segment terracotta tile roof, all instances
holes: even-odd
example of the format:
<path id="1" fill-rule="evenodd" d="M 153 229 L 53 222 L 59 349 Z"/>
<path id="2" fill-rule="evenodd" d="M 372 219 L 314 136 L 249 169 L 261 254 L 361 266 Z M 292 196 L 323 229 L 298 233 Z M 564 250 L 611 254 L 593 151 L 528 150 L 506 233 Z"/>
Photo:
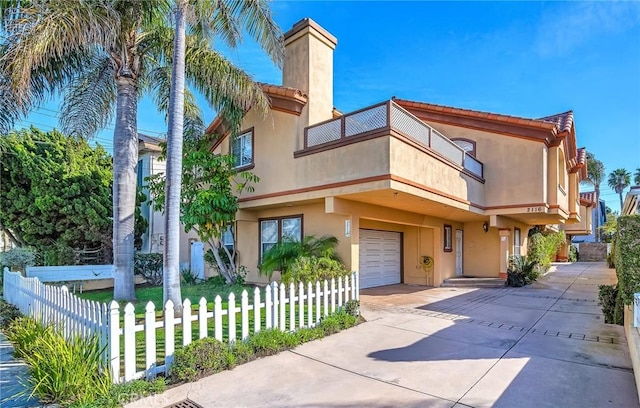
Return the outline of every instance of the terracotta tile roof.
<path id="1" fill-rule="evenodd" d="M 280 96 L 285 97 L 292 98 L 306 103 L 308 99 L 308 95 L 299 89 L 276 85 L 264 83 L 260 83 L 264 92 L 268 95 Z"/>
<path id="2" fill-rule="evenodd" d="M 404 107 L 424 109 L 451 114 L 472 117 L 494 121 L 504 122 L 521 125 L 551 129 L 552 122 L 546 120 L 526 118 L 516 116 L 466 109 L 428 103 L 405 100 L 392 97 L 395 102 Z"/>
<path id="3" fill-rule="evenodd" d="M 584 205 L 590 207 L 594 207 L 596 204 L 596 195 L 595 191 L 590 191 L 592 192 L 581 192 L 579 193 L 580 201 L 581 205 Z"/>
<path id="4" fill-rule="evenodd" d="M 558 133 L 563 132 L 570 132 L 573 125 L 574 118 L 573 111 L 569 111 L 553 115 L 540 118 L 537 120 L 553 123 L 556 125 Z"/>
<path id="5" fill-rule="evenodd" d="M 576 159 L 578 164 L 586 164 L 586 148 L 582 147 L 584 148 L 579 148 L 577 151 L 577 159 Z"/>

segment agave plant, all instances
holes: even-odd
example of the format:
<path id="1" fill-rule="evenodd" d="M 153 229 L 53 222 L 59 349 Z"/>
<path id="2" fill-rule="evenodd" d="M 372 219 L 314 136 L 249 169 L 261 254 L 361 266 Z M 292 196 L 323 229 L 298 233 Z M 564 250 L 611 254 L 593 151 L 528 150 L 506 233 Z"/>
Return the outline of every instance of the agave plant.
<path id="1" fill-rule="evenodd" d="M 266 275 L 270 278 L 275 271 L 286 272 L 296 260 L 302 257 L 325 257 L 339 261 L 341 261 L 339 257 L 335 251 L 339 241 L 336 237 L 327 235 L 319 237 L 312 235 L 307 235 L 300 241 L 285 239 L 276 244 L 264 253 L 262 260 L 259 266 L 260 273 Z"/>

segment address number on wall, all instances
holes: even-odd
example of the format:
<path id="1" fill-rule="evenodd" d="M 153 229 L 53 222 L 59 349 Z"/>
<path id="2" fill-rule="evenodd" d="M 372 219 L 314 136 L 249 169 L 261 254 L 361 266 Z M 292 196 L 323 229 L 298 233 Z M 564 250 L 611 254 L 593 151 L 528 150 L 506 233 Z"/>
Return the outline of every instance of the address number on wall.
<path id="1" fill-rule="evenodd" d="M 544 207 L 540 206 L 536 207 L 528 207 L 527 209 L 527 213 L 533 213 L 542 212 L 544 211 Z"/>

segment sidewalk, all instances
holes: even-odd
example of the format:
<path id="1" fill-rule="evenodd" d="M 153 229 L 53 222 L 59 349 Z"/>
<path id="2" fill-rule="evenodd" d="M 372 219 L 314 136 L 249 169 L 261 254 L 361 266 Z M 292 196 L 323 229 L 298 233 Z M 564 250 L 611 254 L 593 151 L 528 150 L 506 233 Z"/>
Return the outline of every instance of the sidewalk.
<path id="1" fill-rule="evenodd" d="M 0 332 L 0 408 L 23 408 L 40 407 L 41 405 L 36 399 L 28 399 L 27 396 L 17 397 L 15 396 L 25 389 L 21 382 L 28 372 L 27 366 L 19 360 L 13 358 L 13 347 L 2 332 Z"/>

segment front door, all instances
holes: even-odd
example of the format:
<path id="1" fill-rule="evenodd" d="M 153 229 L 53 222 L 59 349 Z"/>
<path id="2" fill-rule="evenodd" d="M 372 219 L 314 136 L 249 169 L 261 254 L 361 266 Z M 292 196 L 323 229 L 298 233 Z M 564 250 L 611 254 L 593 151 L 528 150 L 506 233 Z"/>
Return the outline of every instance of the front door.
<path id="1" fill-rule="evenodd" d="M 456 276 L 463 276 L 463 230 L 456 230 L 456 241 L 455 245 L 456 265 Z"/>

